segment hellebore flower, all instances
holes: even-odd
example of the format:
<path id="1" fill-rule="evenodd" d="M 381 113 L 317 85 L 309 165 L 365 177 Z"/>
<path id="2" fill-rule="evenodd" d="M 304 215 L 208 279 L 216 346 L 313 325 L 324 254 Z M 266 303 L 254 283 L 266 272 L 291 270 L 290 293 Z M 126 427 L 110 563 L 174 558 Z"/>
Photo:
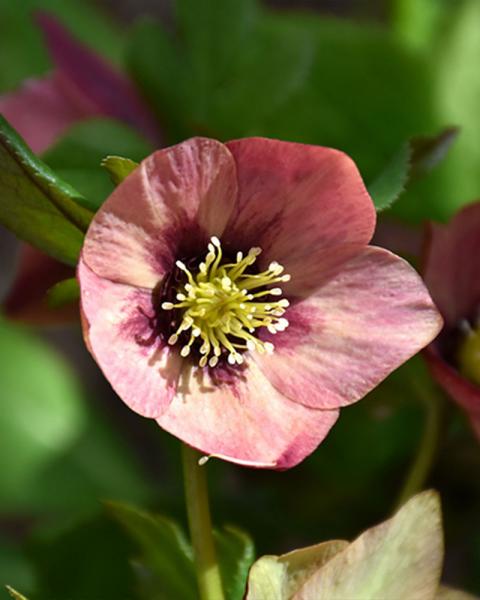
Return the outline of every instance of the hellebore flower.
<path id="1" fill-rule="evenodd" d="M 403 260 L 383 249 L 367 246 L 375 226 L 375 209 L 353 161 L 346 155 L 333 149 L 252 137 L 223 144 L 210 139 L 196 138 L 152 154 L 116 188 L 96 215 L 87 233 L 78 269 L 85 342 L 120 398 L 139 414 L 156 419 L 160 426 L 204 453 L 251 466 L 280 469 L 292 467 L 315 449 L 336 421 L 340 408 L 357 401 L 404 361 L 432 340 L 441 327 L 441 320 L 418 274 Z"/>
<path id="2" fill-rule="evenodd" d="M 331 541 L 292 551 L 280 556 L 264 556 L 257 560 L 250 569 L 246 600 L 364 600 L 368 599 L 409 600 L 474 600 L 473 596 L 461 591 L 442 586 L 440 582 L 444 552 L 440 504 L 438 496 L 434 491 L 420 493 L 410 500 L 390 519 L 366 531 L 351 543 L 339 540 Z"/>
<path id="3" fill-rule="evenodd" d="M 44 152 L 71 124 L 88 118 L 104 116 L 119 120 L 133 127 L 158 144 L 159 133 L 152 115 L 127 77 L 114 69 L 101 57 L 79 42 L 53 17 L 45 13 L 40 13 L 37 20 L 44 34 L 54 66 L 54 72 L 41 79 L 31 79 L 24 82 L 20 89 L 0 97 L 0 112 L 19 132 L 35 152 Z"/>
<path id="4" fill-rule="evenodd" d="M 54 72 L 40 79 L 30 79 L 24 82 L 20 89 L 0 97 L 0 112 L 21 135 L 35 152 L 42 153 L 51 145 L 74 123 L 93 117 L 110 117 L 126 123 L 156 143 L 160 141 L 160 135 L 154 118 L 134 87 L 124 74 L 116 71 L 102 58 L 77 40 L 54 18 L 46 13 L 42 13 L 36 18 L 44 34 L 54 67 Z M 22 244 L 18 273 L 3 308 L 7 316 L 25 321 L 48 323 L 61 320 L 73 320 L 76 307 L 67 307 L 62 310 L 49 310 L 43 301 L 47 289 L 63 277 L 70 277 L 72 274 L 56 261 L 30 246 Z"/>
<path id="5" fill-rule="evenodd" d="M 478 437 L 480 438 L 480 202 L 466 207 L 458 213 L 448 225 L 431 224 L 427 244 L 425 267 L 424 271 L 425 281 L 445 321 L 444 327 L 440 335 L 426 350 L 427 361 L 435 378 L 446 391 L 466 412 Z"/>

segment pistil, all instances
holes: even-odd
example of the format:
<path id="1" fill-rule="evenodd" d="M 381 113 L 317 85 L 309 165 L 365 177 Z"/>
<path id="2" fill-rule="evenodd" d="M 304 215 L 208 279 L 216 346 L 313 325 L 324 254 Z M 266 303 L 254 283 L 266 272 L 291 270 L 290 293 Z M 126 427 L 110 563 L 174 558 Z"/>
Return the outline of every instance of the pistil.
<path id="1" fill-rule="evenodd" d="M 268 269 L 259 273 L 247 273 L 261 252 L 259 247 L 252 247 L 244 257 L 242 252 L 237 253 L 235 262 L 222 263 L 223 255 L 220 239 L 212 236 L 204 261 L 200 263 L 197 273 L 192 273 L 183 262 L 177 260 L 176 267 L 185 273 L 186 281 L 176 293 L 176 302 L 162 302 L 162 310 L 181 310 L 182 319 L 176 331 L 170 336 L 168 343 L 175 346 L 181 334 L 189 333 L 189 338 L 180 351 L 181 356 L 186 357 L 191 353 L 192 346 L 198 343 L 200 356 L 199 367 L 215 367 L 223 354 L 230 365 L 243 364 L 243 351 L 256 351 L 260 353 L 272 353 L 275 346 L 270 342 L 264 342 L 257 338 L 258 329 L 265 327 L 272 334 L 285 330 L 289 323 L 283 316 L 289 304 L 287 299 L 273 299 L 282 295 L 282 288 L 272 285 L 289 281 L 291 276 L 284 274 L 284 267 L 276 262 L 270 263 Z"/>

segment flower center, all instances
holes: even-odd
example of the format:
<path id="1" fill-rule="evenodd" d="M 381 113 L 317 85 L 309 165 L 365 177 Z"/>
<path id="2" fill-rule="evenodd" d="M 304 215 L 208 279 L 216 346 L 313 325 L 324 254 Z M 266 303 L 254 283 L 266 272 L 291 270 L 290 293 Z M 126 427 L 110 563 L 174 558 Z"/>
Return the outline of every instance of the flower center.
<path id="1" fill-rule="evenodd" d="M 266 271 L 254 274 L 246 272 L 255 262 L 262 249 L 256 247 L 251 248 L 245 257 L 241 251 L 237 253 L 235 262 L 222 263 L 223 254 L 220 240 L 216 237 L 212 237 L 204 261 L 199 264 L 198 272 L 193 274 L 182 261 L 176 261 L 176 266 L 185 273 L 186 281 L 176 294 L 177 303 L 163 302 L 161 306 L 164 310 L 181 309 L 182 319 L 176 331 L 168 339 L 169 344 L 174 345 L 178 342 L 180 334 L 190 332 L 189 340 L 181 349 L 180 353 L 184 358 L 189 355 L 194 344 L 198 344 L 200 356 L 199 367 L 214 367 L 218 364 L 220 356 L 225 355 L 229 364 L 243 364 L 242 352 L 246 350 L 268 353 L 274 352 L 274 345 L 270 342 L 263 342 L 256 337 L 257 330 L 265 326 L 271 334 L 285 330 L 289 323 L 282 316 L 289 305 L 288 299 L 274 299 L 283 293 L 279 287 L 267 287 L 280 282 L 289 281 L 290 276 L 283 273 L 284 267 L 276 262 L 272 262 Z"/>

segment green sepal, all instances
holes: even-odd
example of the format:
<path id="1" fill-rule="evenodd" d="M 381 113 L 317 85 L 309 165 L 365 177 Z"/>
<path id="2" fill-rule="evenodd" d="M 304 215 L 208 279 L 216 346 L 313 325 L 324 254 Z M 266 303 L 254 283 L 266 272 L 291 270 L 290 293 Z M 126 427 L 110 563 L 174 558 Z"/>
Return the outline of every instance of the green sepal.
<path id="1" fill-rule="evenodd" d="M 368 187 L 371 196 L 377 211 L 380 212 L 392 206 L 405 190 L 410 181 L 415 180 L 427 174 L 444 159 L 447 153 L 458 134 L 458 128 L 448 127 L 435 136 L 422 136 L 414 137 L 402 146 L 372 183 Z"/>
<path id="2" fill-rule="evenodd" d="M 101 166 L 107 170 L 113 183 L 116 185 L 120 184 L 129 174 L 135 170 L 138 165 L 138 163 L 128 158 L 117 156 L 108 156 L 101 161 Z"/>

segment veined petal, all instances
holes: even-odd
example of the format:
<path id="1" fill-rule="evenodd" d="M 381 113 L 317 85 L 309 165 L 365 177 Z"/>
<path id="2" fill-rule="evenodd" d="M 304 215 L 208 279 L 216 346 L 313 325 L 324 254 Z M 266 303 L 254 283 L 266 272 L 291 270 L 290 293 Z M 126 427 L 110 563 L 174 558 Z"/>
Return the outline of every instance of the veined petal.
<path id="1" fill-rule="evenodd" d="M 221 236 L 232 210 L 237 192 L 234 162 L 227 148 L 219 142 L 204 138 L 194 138 L 180 144 L 156 152 L 143 161 L 139 167 L 117 187 L 96 215 L 87 233 L 83 253 L 86 264 L 99 276 L 130 285 L 153 289 L 178 258 L 184 255 L 192 255 L 192 248 L 204 253 L 209 236 Z"/>
<path id="2" fill-rule="evenodd" d="M 376 217 L 375 209 L 354 162 L 342 152 L 333 149 L 261 138 L 248 138 L 227 143 L 237 165 L 239 188 L 238 202 L 225 235 L 233 244 L 242 247 L 259 246 L 265 251 L 260 258 L 266 266 L 272 259 L 281 263 L 292 277 L 290 282 L 283 286 L 287 294 L 299 296 L 312 292 L 343 263 L 356 254 L 372 238 Z"/>
<path id="3" fill-rule="evenodd" d="M 262 468 L 283 469 L 293 467 L 311 453 L 325 437 L 338 417 L 338 410 L 323 411 L 311 409 L 290 401 L 273 387 L 254 363 L 250 363 L 243 371 L 219 381 L 212 379 L 207 370 L 185 367 L 177 387 L 177 394 L 168 408 L 157 420 L 160 426 L 207 455 L 211 455 L 247 466 Z"/>
<path id="4" fill-rule="evenodd" d="M 448 326 L 455 326 L 460 318 L 468 318 L 476 307 L 480 300 L 480 265 L 478 259 L 480 255 L 480 203 L 475 203 L 462 209 L 448 225 L 432 224 L 429 232 L 430 236 L 427 242 L 427 252 L 424 275 L 425 281 Z"/>
<path id="5" fill-rule="evenodd" d="M 71 102 L 64 92 L 58 76 L 49 76 L 42 79 L 32 79 L 25 81 L 18 90 L 0 97 L 0 113 L 5 117 L 27 142 L 34 152 L 40 153 L 47 149 L 71 124 L 93 113 L 87 111 Z"/>
<path id="6" fill-rule="evenodd" d="M 151 293 L 125 285 L 113 283 L 94 274 L 81 258 L 77 274 L 81 290 L 81 306 L 84 335 L 88 348 L 118 395 L 131 409 L 144 416 L 157 417 L 166 409 L 174 394 L 181 363 L 181 359 L 159 338 L 152 325 L 153 313 Z"/>
<path id="7" fill-rule="evenodd" d="M 442 320 L 419 276 L 408 263 L 386 250 L 369 246 L 342 267 L 341 272 L 323 285 L 314 296 L 292 306 L 286 315 L 291 324 L 285 332 L 271 337 L 276 347 L 272 355 L 253 355 L 255 360 L 276 389 L 286 396 L 307 406 L 325 409 L 345 406 L 358 400 L 373 388 L 392 371 L 430 342 L 438 333 L 442 325 Z"/>
<path id="8" fill-rule="evenodd" d="M 366 531 L 344 549 L 316 570 L 290 599 L 295 600 L 401 600 L 435 600 L 441 575 L 444 550 L 439 496 L 434 492 L 426 491 L 413 497 L 390 519 Z"/>

